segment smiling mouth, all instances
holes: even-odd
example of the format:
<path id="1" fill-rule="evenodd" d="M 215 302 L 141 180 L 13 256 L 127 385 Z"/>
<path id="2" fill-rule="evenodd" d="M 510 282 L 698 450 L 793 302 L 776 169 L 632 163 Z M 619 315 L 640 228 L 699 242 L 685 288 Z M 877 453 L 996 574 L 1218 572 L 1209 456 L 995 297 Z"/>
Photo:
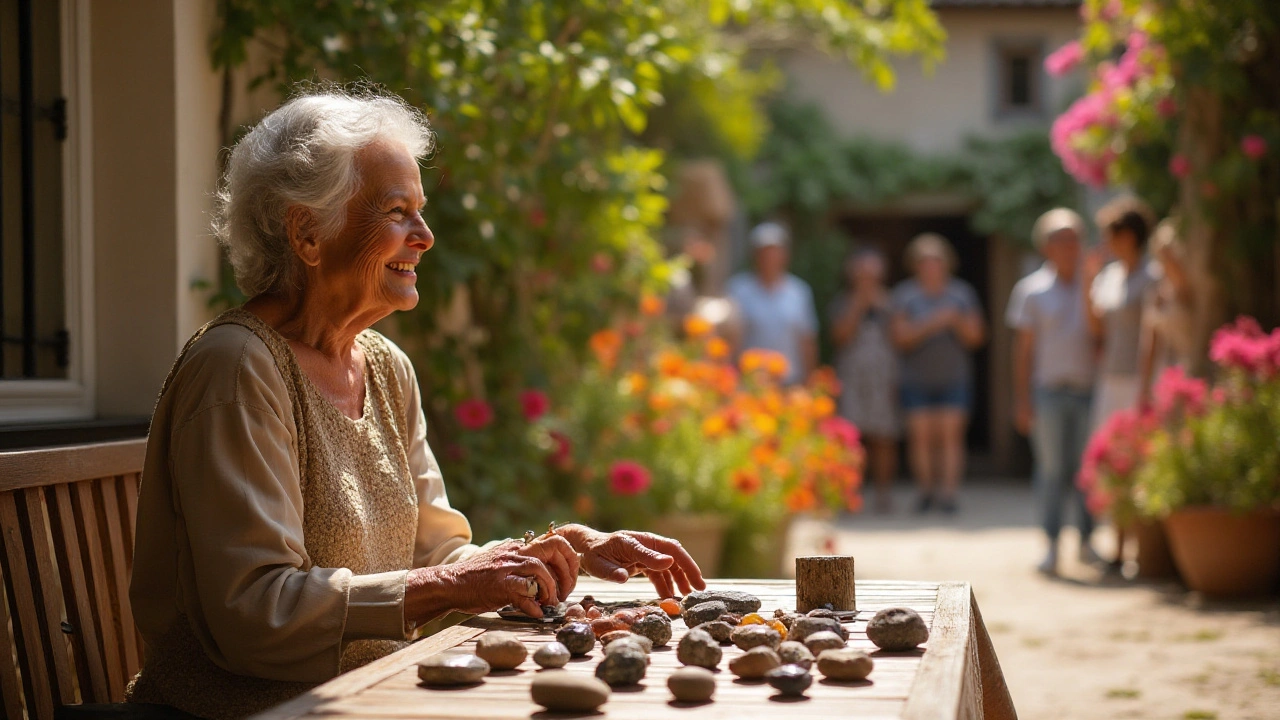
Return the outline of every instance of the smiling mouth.
<path id="1" fill-rule="evenodd" d="M 394 262 L 385 265 L 390 269 L 400 272 L 414 272 L 416 268 L 416 264 L 405 262 Z"/>

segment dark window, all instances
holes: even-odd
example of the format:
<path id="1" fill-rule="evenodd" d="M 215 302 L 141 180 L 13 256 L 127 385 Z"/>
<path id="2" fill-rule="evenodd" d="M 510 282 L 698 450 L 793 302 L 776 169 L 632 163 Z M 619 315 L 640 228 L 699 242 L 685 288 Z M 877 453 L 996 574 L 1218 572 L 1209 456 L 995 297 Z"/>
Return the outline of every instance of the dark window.
<path id="1" fill-rule="evenodd" d="M 42 0 L 0 0 L 0 379 L 62 379 L 68 376 L 70 342 L 66 322 L 63 232 L 62 155 L 67 132 L 66 102 L 61 90 L 59 3 Z"/>
<path id="2" fill-rule="evenodd" d="M 1040 42 L 997 42 L 996 47 L 996 73 L 995 114 L 997 118 L 1016 117 L 1040 117 L 1043 112 L 1042 89 L 1042 65 L 1043 57 Z"/>

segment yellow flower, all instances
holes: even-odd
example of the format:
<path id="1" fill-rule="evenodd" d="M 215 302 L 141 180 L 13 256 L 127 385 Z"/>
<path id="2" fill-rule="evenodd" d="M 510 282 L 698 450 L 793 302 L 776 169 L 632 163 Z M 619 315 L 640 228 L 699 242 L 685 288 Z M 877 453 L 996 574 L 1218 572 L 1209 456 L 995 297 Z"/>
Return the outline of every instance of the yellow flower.
<path id="1" fill-rule="evenodd" d="M 702 424 L 702 433 L 709 438 L 714 438 L 723 435 L 728 429 L 728 423 L 722 415 L 716 414 L 705 419 Z"/>
<path id="2" fill-rule="evenodd" d="M 762 435 L 769 437 L 773 436 L 778 430 L 778 422 L 773 416 L 763 413 L 758 413 L 752 419 L 753 427 Z"/>
<path id="3" fill-rule="evenodd" d="M 647 379 L 643 374 L 636 372 L 630 372 L 624 377 L 621 390 L 624 394 L 631 395 L 643 393 L 647 387 L 648 383 Z"/>

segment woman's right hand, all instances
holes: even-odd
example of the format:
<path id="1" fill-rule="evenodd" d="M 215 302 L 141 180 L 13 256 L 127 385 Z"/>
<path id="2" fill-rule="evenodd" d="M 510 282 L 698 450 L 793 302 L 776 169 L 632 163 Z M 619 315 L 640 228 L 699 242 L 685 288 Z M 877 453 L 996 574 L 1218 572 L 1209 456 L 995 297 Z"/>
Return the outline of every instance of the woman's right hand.
<path id="1" fill-rule="evenodd" d="M 474 614 L 492 611 L 510 604 L 532 617 L 542 617 L 541 605 L 554 605 L 566 599 L 575 587 L 579 566 L 579 556 L 564 538 L 553 535 L 538 538 L 528 543 L 513 540 L 502 543 L 456 563 L 412 571 L 405 615 L 423 621 L 440 613 L 441 608 L 426 609 L 428 605 L 438 605 L 443 600 L 448 607 L 442 609 Z M 422 610 L 412 611 L 417 597 L 423 600 Z M 536 583 L 536 592 L 530 595 L 531 582 Z"/>

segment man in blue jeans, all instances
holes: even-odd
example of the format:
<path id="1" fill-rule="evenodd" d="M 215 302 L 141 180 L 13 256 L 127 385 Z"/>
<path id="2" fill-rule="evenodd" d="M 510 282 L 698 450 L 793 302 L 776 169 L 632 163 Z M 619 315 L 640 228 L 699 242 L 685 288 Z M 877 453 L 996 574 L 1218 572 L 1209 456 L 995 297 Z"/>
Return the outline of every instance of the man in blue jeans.
<path id="1" fill-rule="evenodd" d="M 1090 544 L 1094 522 L 1074 481 L 1088 437 L 1091 401 L 1096 369 L 1096 355 L 1085 315 L 1083 279 L 1079 270 L 1084 223 L 1076 212 L 1060 207 L 1041 215 L 1033 229 L 1033 241 L 1046 260 L 1042 267 L 1019 282 L 1013 289 L 1007 311 L 1007 324 L 1017 332 L 1014 348 L 1015 421 L 1019 431 L 1031 438 L 1036 464 L 1036 486 L 1042 523 L 1050 548 L 1037 570 L 1047 575 L 1056 575 L 1058 568 L 1058 539 L 1066 504 L 1076 507 L 1080 537 L 1079 560 L 1092 564 L 1100 561 Z"/>

